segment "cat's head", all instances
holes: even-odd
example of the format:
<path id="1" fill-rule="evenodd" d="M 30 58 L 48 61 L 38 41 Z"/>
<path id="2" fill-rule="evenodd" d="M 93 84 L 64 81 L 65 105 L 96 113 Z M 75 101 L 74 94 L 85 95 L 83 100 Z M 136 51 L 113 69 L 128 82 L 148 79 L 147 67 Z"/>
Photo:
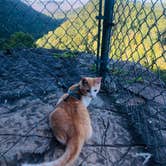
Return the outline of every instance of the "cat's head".
<path id="1" fill-rule="evenodd" d="M 85 77 L 81 79 L 80 84 L 80 89 L 83 94 L 84 95 L 92 98 L 96 97 L 96 96 L 99 91 L 100 90 L 102 77 L 96 77 L 94 78 L 90 77 Z"/>

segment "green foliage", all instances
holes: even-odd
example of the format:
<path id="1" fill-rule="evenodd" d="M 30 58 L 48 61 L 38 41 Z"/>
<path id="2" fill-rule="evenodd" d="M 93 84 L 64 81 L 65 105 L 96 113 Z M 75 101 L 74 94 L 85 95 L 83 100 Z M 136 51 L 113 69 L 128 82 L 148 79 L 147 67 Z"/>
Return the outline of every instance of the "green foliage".
<path id="1" fill-rule="evenodd" d="M 139 83 L 137 82 L 141 83 L 145 81 L 144 80 L 142 76 L 141 76 L 131 79 L 125 81 L 130 84 L 135 83 Z"/>
<path id="2" fill-rule="evenodd" d="M 96 72 L 97 71 L 96 68 L 96 64 L 92 64 L 91 69 L 92 71 Z"/>
<path id="3" fill-rule="evenodd" d="M 35 47 L 34 39 L 30 34 L 22 32 L 16 32 L 10 36 L 9 39 L 7 39 L 4 43 L 3 41 L 2 48 L 4 49 L 19 48 L 28 48 Z"/>
<path id="4" fill-rule="evenodd" d="M 65 52 L 62 54 L 60 54 L 56 53 L 52 55 L 56 58 L 64 57 L 62 58 L 72 58 L 76 56 L 77 55 L 71 52 Z"/>
<path id="5" fill-rule="evenodd" d="M 120 68 L 108 68 L 109 71 L 114 75 L 121 75 L 122 76 L 123 75 L 124 76 L 128 75 L 128 71 L 125 70 Z"/>
<path id="6" fill-rule="evenodd" d="M 166 70 L 164 70 L 158 69 L 160 70 L 155 70 L 153 71 L 157 74 L 159 74 L 159 76 L 165 83 L 166 85 Z"/>
<path id="7" fill-rule="evenodd" d="M 0 38 L 0 49 L 2 49 L 4 45 L 6 40 L 4 38 Z"/>
<path id="8" fill-rule="evenodd" d="M 136 82 L 143 82 L 144 80 L 142 76 L 140 76 L 136 78 L 135 81 Z"/>
<path id="9" fill-rule="evenodd" d="M 160 76 L 165 83 L 166 83 L 166 70 L 161 70 L 160 72 Z"/>

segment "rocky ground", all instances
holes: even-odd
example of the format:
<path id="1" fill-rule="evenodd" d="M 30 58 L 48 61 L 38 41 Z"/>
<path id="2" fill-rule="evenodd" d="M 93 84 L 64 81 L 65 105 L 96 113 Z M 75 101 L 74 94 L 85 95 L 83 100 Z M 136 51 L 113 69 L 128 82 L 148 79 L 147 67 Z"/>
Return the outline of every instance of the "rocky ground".
<path id="1" fill-rule="evenodd" d="M 28 49 L 26 50 L 20 50 L 9 52 L 0 52 L 0 165 L 5 166 L 18 166 L 22 163 L 28 162 L 35 163 L 54 160 L 63 154 L 65 148 L 57 142 L 53 136 L 48 124 L 48 115 L 54 108 L 58 99 L 67 89 L 72 84 L 79 81 L 82 76 L 95 76 L 94 65 L 95 59 L 93 55 L 82 53 L 73 53 L 56 50 L 36 49 Z M 148 83 L 149 74 L 154 77 L 149 71 L 145 72 L 143 80 L 133 81 L 132 71 L 126 76 L 129 81 L 125 82 L 118 79 L 122 78 L 117 73 L 117 67 L 125 64 L 112 63 L 110 65 L 110 73 L 103 84 L 103 88 L 97 98 L 89 105 L 89 110 L 92 121 L 93 129 L 93 136 L 91 140 L 86 143 L 75 165 L 76 166 L 134 166 L 151 165 L 157 165 L 165 162 L 165 159 L 160 154 L 164 155 L 165 151 L 164 147 L 156 149 L 152 146 L 154 141 L 158 141 L 164 143 L 166 137 L 165 122 L 165 96 L 164 83 L 156 78 L 152 86 L 146 86 L 149 91 L 138 94 L 138 88 Z M 132 64 L 128 63 L 123 72 L 130 70 Z M 138 65 L 139 72 L 142 72 L 143 68 Z M 154 129 L 159 132 L 154 137 Z M 153 101 L 149 99 L 148 92 L 152 97 Z M 145 135 L 148 129 L 150 135 Z M 154 93 L 159 95 L 154 97 Z M 157 113 L 157 121 L 155 118 Z M 163 93 L 158 94 L 159 91 Z"/>

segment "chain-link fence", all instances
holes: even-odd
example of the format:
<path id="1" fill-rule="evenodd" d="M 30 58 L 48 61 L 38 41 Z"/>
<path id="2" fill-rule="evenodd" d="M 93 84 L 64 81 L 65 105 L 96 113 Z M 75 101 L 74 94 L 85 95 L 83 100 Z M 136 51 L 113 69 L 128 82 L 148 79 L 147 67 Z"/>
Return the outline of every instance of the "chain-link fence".
<path id="1" fill-rule="evenodd" d="M 17 1 L 7 0 L 3 1 L 1 0 L 0 4 L 1 10 L 2 8 L 1 19 L 1 48 L 7 49 L 5 48 L 21 47 L 40 47 L 49 48 L 68 49 L 76 51 L 84 51 L 89 52 L 96 53 L 97 45 L 97 33 L 98 35 L 97 21 L 95 17 L 98 13 L 99 6 L 99 2 L 96 0 L 89 1 L 87 0 L 66 0 L 62 1 L 36 0 L 15 0 Z"/>
<path id="2" fill-rule="evenodd" d="M 165 66 L 166 58 L 165 52 L 166 46 L 165 40 L 166 28 L 166 23 L 165 12 L 166 2 L 158 0 L 154 1 L 145 0 L 143 1 L 116 1 L 114 9 L 114 21 L 116 25 L 114 29 L 112 38 L 111 47 L 111 56 L 110 54 L 111 59 L 114 59 L 122 61 L 132 61 L 145 67 L 159 74 L 165 79 L 164 71 L 166 70 L 166 64 Z"/>
<path id="3" fill-rule="evenodd" d="M 166 99 L 166 51 L 165 53 L 166 45 L 165 41 L 166 39 L 166 15 L 165 11 L 166 7 L 166 2 L 163 0 L 140 0 L 126 1 L 118 0 L 114 2 L 113 20 L 112 33 L 111 38 L 108 70 L 110 71 L 111 83 L 111 87 L 115 93 L 116 104 L 121 107 L 122 111 L 127 112 L 130 118 L 132 124 L 136 129 L 145 143 L 146 143 L 149 151 L 152 154 L 155 161 L 155 165 L 165 165 L 166 161 L 164 156 L 166 156 L 166 152 L 165 148 L 166 144 L 165 127 L 166 127 L 165 123 Z M 121 93 L 121 96 L 116 96 L 117 91 Z"/>

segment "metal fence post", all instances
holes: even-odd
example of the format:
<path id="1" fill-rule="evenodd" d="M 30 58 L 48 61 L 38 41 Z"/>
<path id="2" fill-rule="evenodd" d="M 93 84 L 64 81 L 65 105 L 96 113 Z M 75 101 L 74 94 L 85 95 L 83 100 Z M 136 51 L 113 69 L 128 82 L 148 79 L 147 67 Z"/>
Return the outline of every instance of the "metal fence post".
<path id="1" fill-rule="evenodd" d="M 96 66 L 97 74 L 99 74 L 99 66 L 100 62 L 99 64 L 100 58 L 99 57 L 100 53 L 101 49 L 100 51 L 101 37 L 101 20 L 103 19 L 102 12 L 102 1 L 104 0 L 99 0 L 99 10 L 98 14 L 100 15 L 96 16 L 96 19 L 98 19 L 98 33 L 97 48 L 97 55 Z"/>
<path id="2" fill-rule="evenodd" d="M 115 0 L 105 0 L 104 9 L 104 19 L 103 24 L 102 41 L 101 53 L 100 66 L 100 75 L 105 78 L 106 73 L 107 71 L 107 67 L 109 59 L 110 45 L 111 32 L 113 24 L 113 12 Z"/>

